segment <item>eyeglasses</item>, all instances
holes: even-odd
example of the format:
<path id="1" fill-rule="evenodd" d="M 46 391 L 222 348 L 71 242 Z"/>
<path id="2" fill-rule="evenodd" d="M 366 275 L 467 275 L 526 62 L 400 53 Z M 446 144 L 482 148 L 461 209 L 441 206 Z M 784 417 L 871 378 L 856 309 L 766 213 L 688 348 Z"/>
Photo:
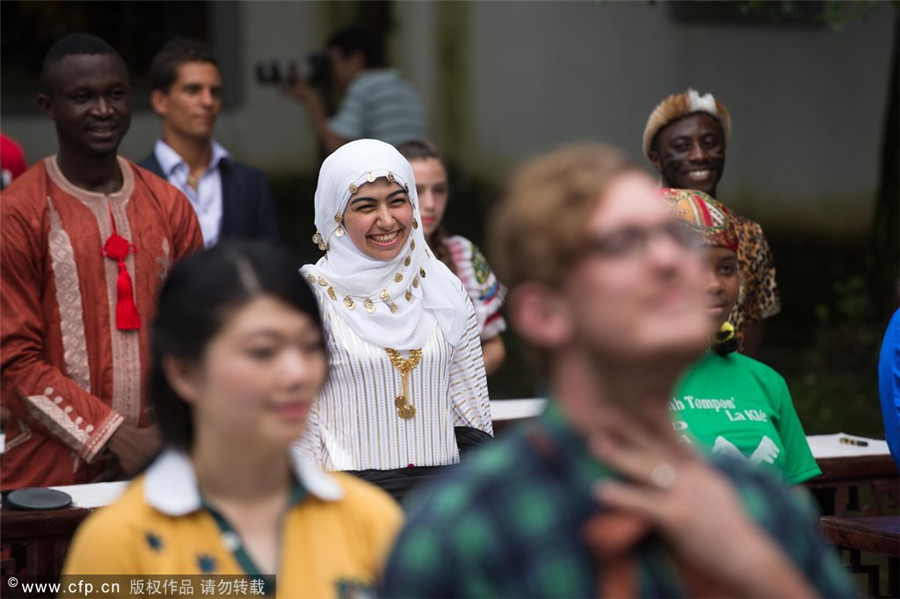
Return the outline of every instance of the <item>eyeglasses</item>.
<path id="1" fill-rule="evenodd" d="M 637 257 L 645 252 L 652 240 L 663 238 L 686 250 L 698 250 L 705 246 L 699 233 L 687 225 L 678 221 L 670 221 L 651 228 L 626 227 L 598 236 L 589 237 L 584 244 L 583 255 L 599 255 L 604 257 L 617 258 Z"/>

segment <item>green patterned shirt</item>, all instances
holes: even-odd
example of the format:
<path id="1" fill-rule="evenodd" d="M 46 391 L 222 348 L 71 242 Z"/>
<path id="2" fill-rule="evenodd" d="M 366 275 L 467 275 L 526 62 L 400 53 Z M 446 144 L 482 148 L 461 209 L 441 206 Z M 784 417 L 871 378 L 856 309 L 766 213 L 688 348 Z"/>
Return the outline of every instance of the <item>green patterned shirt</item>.
<path id="1" fill-rule="evenodd" d="M 382 588 L 382 597 L 595 597 L 597 580 L 594 558 L 581 539 L 581 528 L 599 507 L 589 491 L 596 481 L 612 476 L 609 471 L 591 457 L 581 438 L 568 426 L 558 408 L 551 403 L 539 421 L 520 427 L 470 459 L 442 480 L 412 497 L 408 504 L 408 519 L 389 560 Z M 808 505 L 775 478 L 727 456 L 710 456 L 711 462 L 732 480 L 748 513 L 780 546 L 824 597 L 858 596 L 858 592 L 833 550 L 820 542 L 816 517 Z M 687 591 L 662 541 L 653 535 L 640 545 L 638 592 L 643 597 L 684 597 Z M 551 446 L 550 458 L 537 439 Z"/>

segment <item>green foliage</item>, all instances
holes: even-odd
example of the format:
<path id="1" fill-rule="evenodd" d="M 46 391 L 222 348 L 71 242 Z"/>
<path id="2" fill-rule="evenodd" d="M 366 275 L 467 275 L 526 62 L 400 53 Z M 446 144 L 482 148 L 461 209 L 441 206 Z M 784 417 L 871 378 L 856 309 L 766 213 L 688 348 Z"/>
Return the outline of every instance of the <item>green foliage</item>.
<path id="1" fill-rule="evenodd" d="M 808 11 L 809 3 L 796 0 L 746 0 L 740 4 L 740 13 L 744 15 L 761 17 L 773 22 L 788 21 L 799 17 Z M 858 0 L 850 1 L 840 0 L 825 1 L 815 20 L 829 24 L 832 29 L 837 30 L 842 29 L 846 23 L 855 19 L 864 20 L 876 4 L 876 0 Z"/>
<path id="2" fill-rule="evenodd" d="M 740 12 L 745 15 L 760 15 L 768 18 L 773 21 L 776 21 L 783 18 L 788 18 L 796 14 L 797 10 L 796 3 L 792 0 L 781 0 L 777 1 L 765 0 L 748 0 L 740 5 Z"/>
<path id="3" fill-rule="evenodd" d="M 864 276 L 853 275 L 833 283 L 830 301 L 820 303 L 815 307 L 816 326 L 810 342 L 803 355 L 804 373 L 793 380 L 791 389 L 797 411 L 808 434 L 843 432 L 883 438 L 882 422 L 878 397 L 876 366 L 883 326 L 877 307 L 872 304 Z"/>
<path id="4" fill-rule="evenodd" d="M 852 20 L 864 20 L 868 17 L 868 13 L 873 9 L 876 4 L 875 0 L 857 0 L 853 1 L 827 1 L 819 19 L 826 22 L 835 30 L 842 29 L 846 23 Z"/>

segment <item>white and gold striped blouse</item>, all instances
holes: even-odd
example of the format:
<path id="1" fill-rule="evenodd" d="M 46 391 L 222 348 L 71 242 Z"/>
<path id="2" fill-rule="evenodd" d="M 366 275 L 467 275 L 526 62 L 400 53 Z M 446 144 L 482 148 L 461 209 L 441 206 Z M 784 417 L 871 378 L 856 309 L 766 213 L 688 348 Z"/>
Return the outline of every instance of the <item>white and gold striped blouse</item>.
<path id="1" fill-rule="evenodd" d="M 394 469 L 410 466 L 430 466 L 458 463 L 459 453 L 454 434 L 454 426 L 468 426 L 492 433 L 489 399 L 477 323 L 472 305 L 468 302 L 468 328 L 459 346 L 453 349 L 438 326 L 422 349 L 421 361 L 409 372 L 407 401 L 416 410 L 411 418 L 394 402 L 404 393 L 401 373 L 393 364 L 385 348 L 374 344 L 360 337 L 336 315 L 334 304 L 324 301 L 322 308 L 331 362 L 330 376 L 309 418 L 306 432 L 298 443 L 299 453 L 328 470 Z M 409 352 L 401 352 L 401 358 L 409 359 Z"/>

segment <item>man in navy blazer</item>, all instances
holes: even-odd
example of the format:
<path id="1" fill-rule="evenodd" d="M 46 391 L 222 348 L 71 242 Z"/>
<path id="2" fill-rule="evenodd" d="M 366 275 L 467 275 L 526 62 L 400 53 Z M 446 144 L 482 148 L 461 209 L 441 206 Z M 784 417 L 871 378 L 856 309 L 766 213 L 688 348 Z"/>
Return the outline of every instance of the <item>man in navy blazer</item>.
<path id="1" fill-rule="evenodd" d="M 207 248 L 226 237 L 279 239 L 274 204 L 267 179 L 263 172 L 233 160 L 228 152 L 211 137 L 221 106 L 221 76 L 217 60 L 206 43 L 186 38 L 175 38 L 166 43 L 153 59 L 150 70 L 152 108 L 162 118 L 163 132 L 150 154 L 138 163 L 165 179 L 188 197 L 197 214 Z"/>

